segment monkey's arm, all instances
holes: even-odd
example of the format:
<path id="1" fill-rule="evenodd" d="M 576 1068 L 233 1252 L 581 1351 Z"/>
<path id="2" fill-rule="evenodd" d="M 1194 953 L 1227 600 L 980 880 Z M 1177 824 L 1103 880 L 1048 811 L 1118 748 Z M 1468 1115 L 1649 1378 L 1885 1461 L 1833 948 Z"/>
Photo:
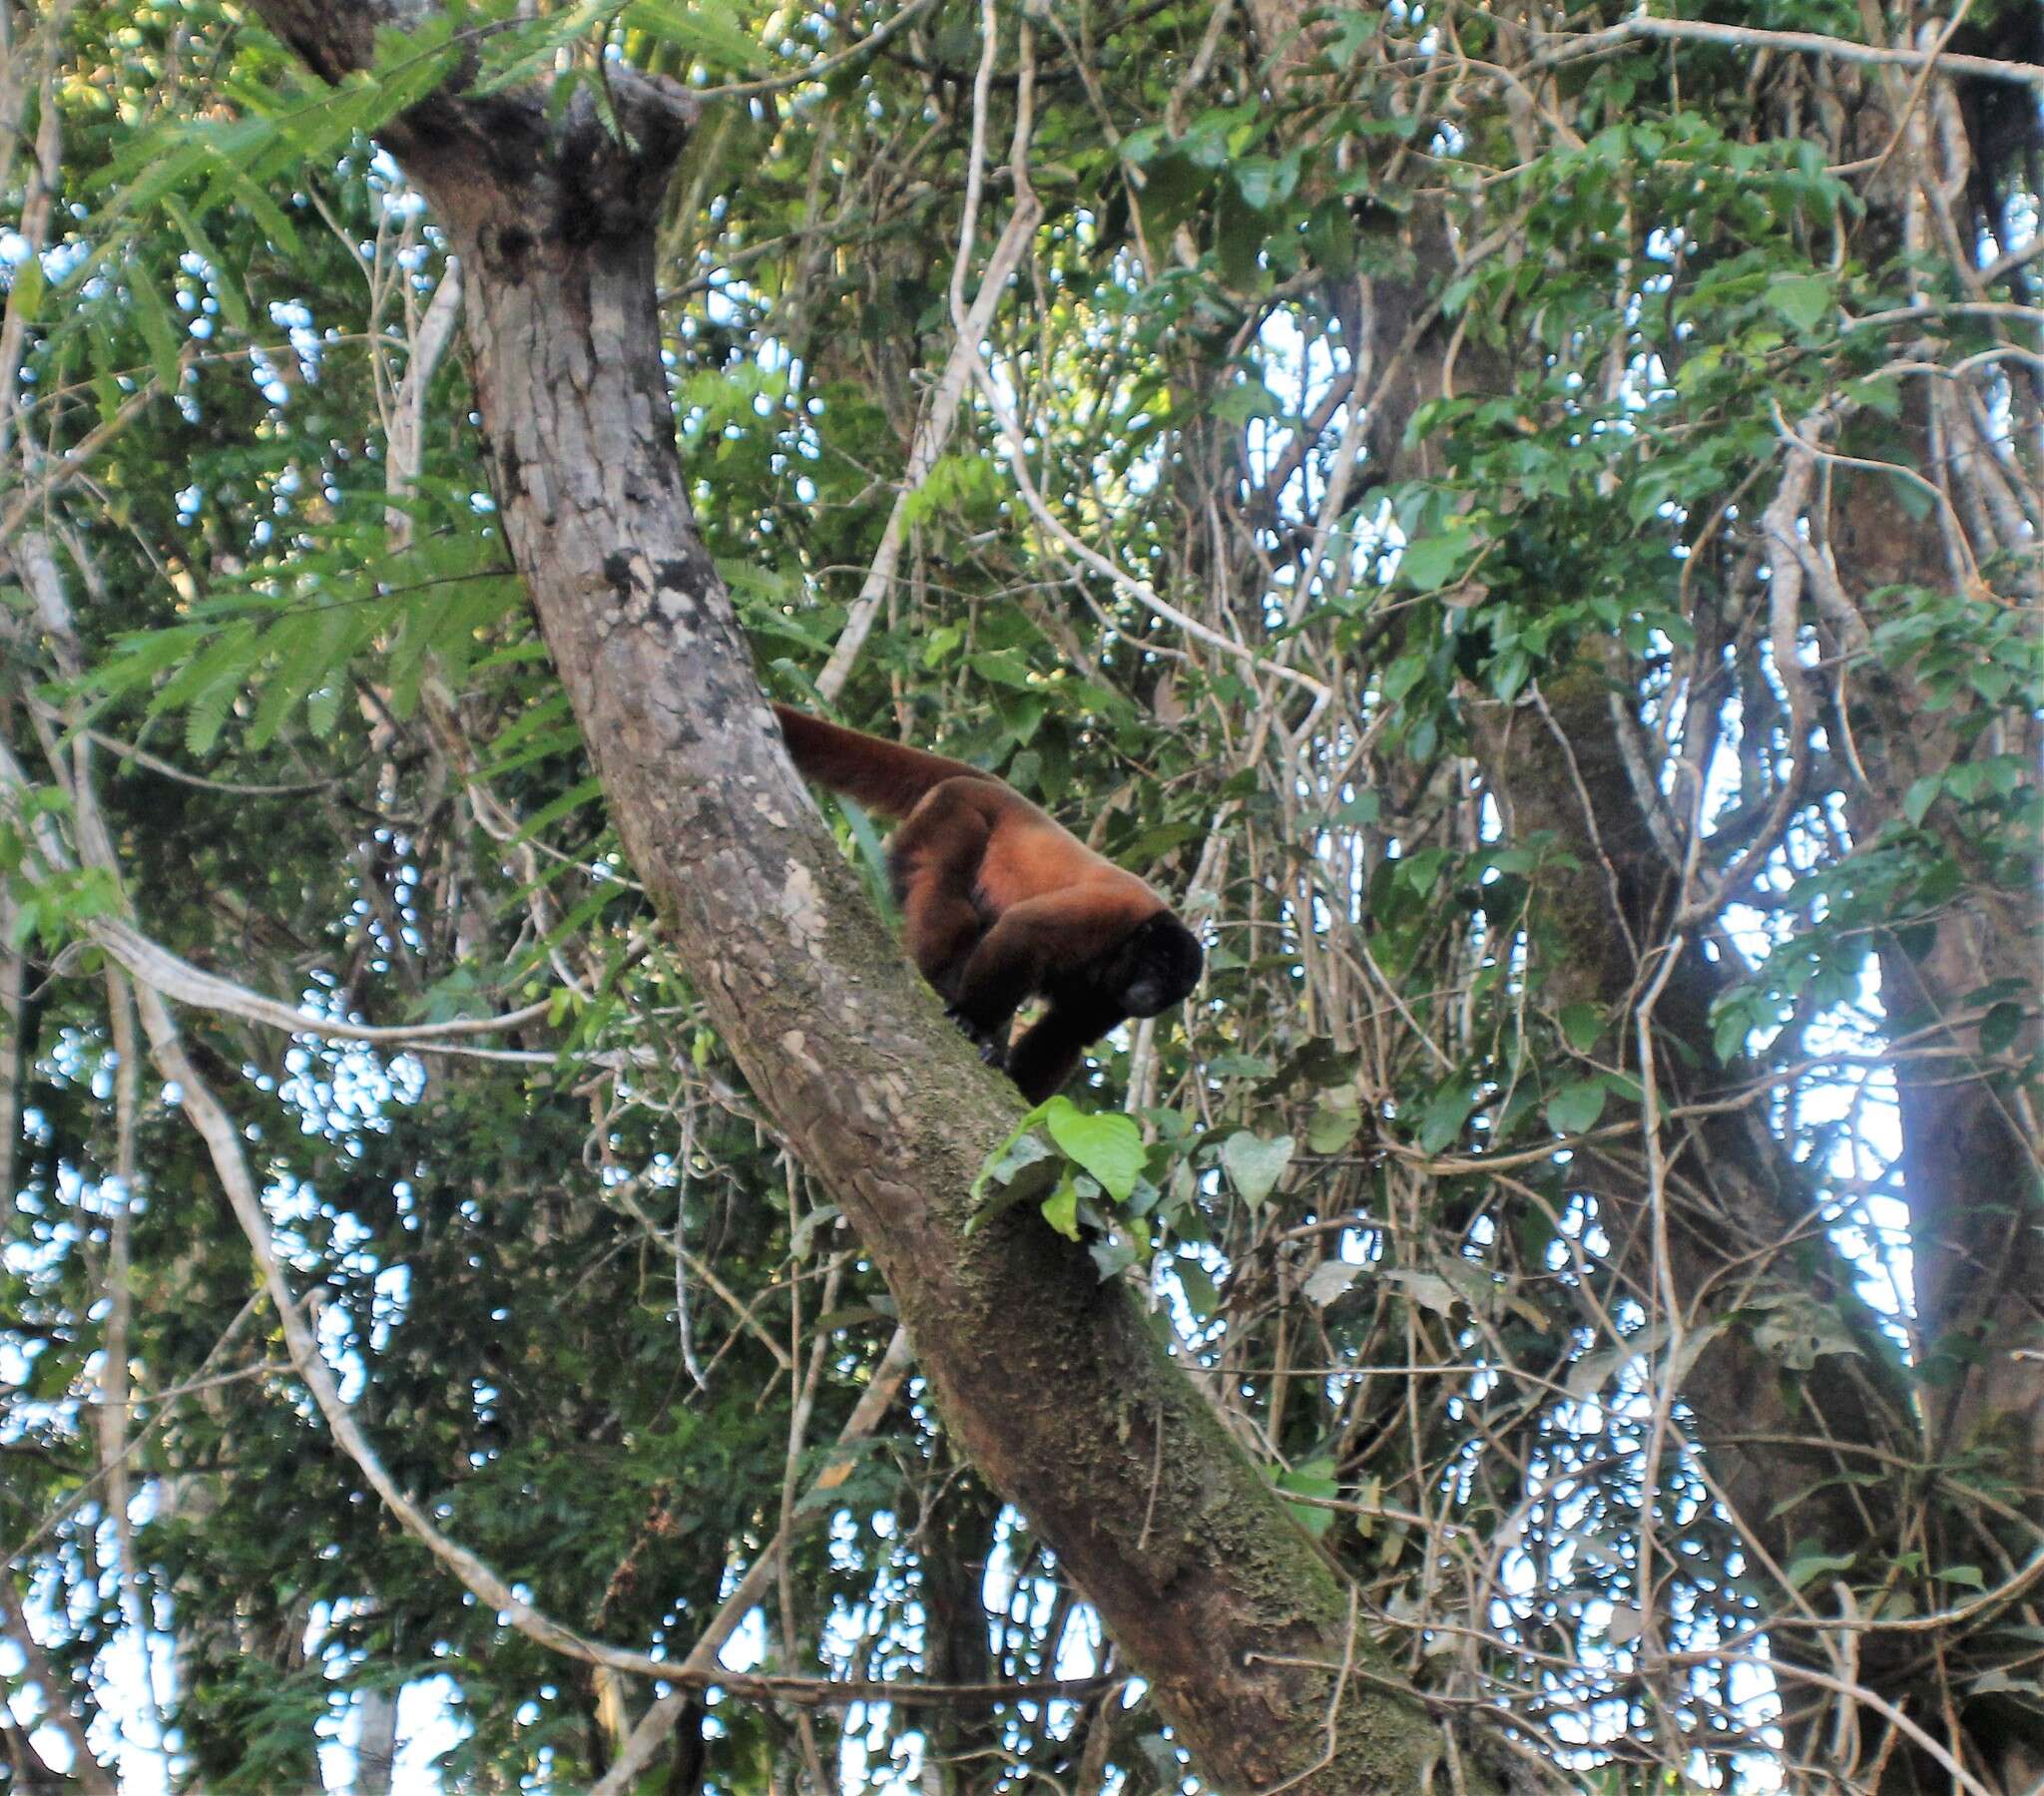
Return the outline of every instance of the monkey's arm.
<path id="1" fill-rule="evenodd" d="M 1106 1034 L 1125 1019 L 1115 1007 L 1104 1003 L 1097 1008 L 1079 1005 L 1055 1005 L 1008 1050 L 1006 1070 L 1029 1104 L 1039 1104 L 1063 1088 L 1074 1073 L 1086 1047 Z"/>
<path id="2" fill-rule="evenodd" d="M 979 944 L 986 925 L 972 895 L 992 830 L 981 807 L 970 801 L 972 794 L 948 783 L 933 790 L 896 833 L 889 847 L 890 869 L 903 914 L 905 946 L 923 976 L 938 993 L 954 1004 L 969 959 Z"/>
<path id="3" fill-rule="evenodd" d="M 1120 893 L 1082 886 L 1028 900 L 1007 910 L 974 950 L 965 967 L 953 1004 L 954 1011 L 976 1035 L 993 1036 L 1001 1031 L 1025 999 L 1074 974 L 1101 957 L 1133 928 L 1128 902 Z"/>

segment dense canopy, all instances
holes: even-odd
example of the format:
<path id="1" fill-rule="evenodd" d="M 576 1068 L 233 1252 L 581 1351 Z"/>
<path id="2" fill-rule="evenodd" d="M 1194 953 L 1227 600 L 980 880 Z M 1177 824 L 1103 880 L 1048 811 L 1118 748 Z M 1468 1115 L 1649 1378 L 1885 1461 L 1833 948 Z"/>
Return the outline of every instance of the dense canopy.
<path id="1" fill-rule="evenodd" d="M 2044 21 L 2030 0 L 1935 9 L 1781 0 L 1557 8 L 1237 0 L 0 0 L 0 1790 L 642 1790 L 689 1796 L 1670 1788 L 2033 1792 L 2044 1775 L 2044 1201 L 2039 973 Z M 1207 947 L 1193 1001 L 1108 1038 L 1064 1097 L 1027 1116 L 900 965 L 878 822 L 793 782 L 763 693 L 989 768 L 1176 901 Z"/>

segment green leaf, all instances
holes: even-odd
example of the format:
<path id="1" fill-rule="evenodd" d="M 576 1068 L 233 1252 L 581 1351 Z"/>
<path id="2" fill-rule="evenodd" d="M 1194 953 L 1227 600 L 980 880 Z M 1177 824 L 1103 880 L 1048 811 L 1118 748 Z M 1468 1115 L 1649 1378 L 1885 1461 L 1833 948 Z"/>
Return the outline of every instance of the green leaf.
<path id="1" fill-rule="evenodd" d="M 1435 1154 L 1457 1139 L 1479 1100 L 1477 1088 L 1468 1080 L 1452 1080 L 1434 1093 L 1420 1114 L 1417 1143 L 1423 1153 Z"/>
<path id="2" fill-rule="evenodd" d="M 1889 469 L 1885 476 L 1890 493 L 1908 521 L 1913 524 L 1920 524 L 1930 516 L 1934 505 L 1933 495 L 1925 490 L 1919 482 L 1898 469 Z"/>
<path id="3" fill-rule="evenodd" d="M 111 695 L 131 691 L 150 682 L 159 674 L 204 646 L 214 633 L 208 625 L 192 624 L 172 626 L 162 630 L 135 633 L 120 640 L 112 657 L 86 676 L 82 683 L 90 690 Z"/>
<path id="4" fill-rule="evenodd" d="M 1198 211 L 1215 178 L 1213 171 L 1175 147 L 1143 165 L 1145 180 L 1140 193 L 1141 221 L 1146 233 L 1155 241 L 1164 242 Z"/>
<path id="5" fill-rule="evenodd" d="M 1408 544 L 1401 558 L 1398 571 L 1400 579 L 1408 586 L 1421 591 L 1429 591 L 1447 585 L 1470 558 L 1476 546 L 1476 537 L 1468 529 L 1452 528 L 1445 532 Z"/>
<path id="6" fill-rule="evenodd" d="M 341 701 L 350 688 L 345 676 L 335 674 L 327 679 L 308 696 L 306 706 L 306 726 L 315 739 L 322 740 L 331 735 L 337 724 Z"/>
<path id="7" fill-rule="evenodd" d="M 1393 659 L 1379 674 L 1379 688 L 1384 699 L 1393 702 L 1399 700 L 1416 687 L 1429 672 L 1430 657 L 1409 653 Z"/>
<path id="8" fill-rule="evenodd" d="M 302 253 L 300 241 L 293 225 L 260 185 L 240 169 L 230 167 L 224 171 L 225 178 L 242 204 L 264 231 L 275 246 L 294 256 Z"/>
<path id="9" fill-rule="evenodd" d="M 1643 1105 L 1645 1101 L 1645 1091 L 1639 1080 L 1631 1074 L 1606 1071 L 1599 1076 L 1606 1091 L 1624 1102 Z"/>
<path id="10" fill-rule="evenodd" d="M 1570 1047 L 1579 1053 L 1587 1054 L 1603 1033 L 1604 1017 L 1601 1008 L 1584 1002 L 1579 1002 L 1565 1007 L 1560 1014 L 1559 1021 L 1562 1032 Z"/>
<path id="11" fill-rule="evenodd" d="M 1078 1191 L 1069 1169 L 1051 1196 L 1041 1204 L 1041 1211 L 1045 1219 L 1055 1231 L 1075 1242 L 1080 1239 L 1077 1217 Z"/>
<path id="12" fill-rule="evenodd" d="M 1912 825 L 1921 826 L 1925 816 L 1942 789 L 1943 775 L 1936 773 L 1923 775 L 1913 782 L 1904 794 L 1902 805 L 1903 814 Z"/>
<path id="13" fill-rule="evenodd" d="M 256 624 L 245 619 L 226 628 L 205 652 L 189 663 L 163 689 L 152 708 L 152 714 L 181 708 L 187 710 L 187 742 L 194 753 L 205 753 L 215 744 L 232 701 L 250 675 L 260 653 Z"/>
<path id="14" fill-rule="evenodd" d="M 1238 1130 L 1224 1142 L 1220 1154 L 1222 1163 L 1241 1195 L 1253 1206 L 1260 1205 L 1268 1198 L 1293 1155 L 1295 1143 L 1290 1135 L 1266 1139 L 1247 1130 Z"/>
<path id="15" fill-rule="evenodd" d="M 761 46 L 754 38 L 734 24 L 735 8 L 714 5 L 680 6 L 666 0 L 631 0 L 619 16 L 627 29 L 643 31 L 660 42 L 668 43 L 723 70 L 754 77 L 765 72 L 767 63 Z"/>
<path id="16" fill-rule="evenodd" d="M 1237 188 L 1232 185 L 1221 188 L 1215 210 L 1214 237 L 1223 278 L 1228 285 L 1244 291 L 1257 286 L 1262 271 L 1264 246 L 1272 226 L 1264 214 L 1245 204 Z"/>
<path id="17" fill-rule="evenodd" d="M 1358 264 L 1356 230 L 1345 204 L 1339 197 L 1330 196 L 1315 206 L 1304 230 L 1304 242 L 1308 256 L 1321 271 L 1336 279 L 1353 278 Z"/>
<path id="18" fill-rule="evenodd" d="M 1335 1499 L 1339 1488 L 1334 1476 L 1334 1465 L 1331 1459 L 1321 1457 L 1304 1463 L 1291 1470 L 1278 1473 L 1272 1480 L 1278 1491 L 1327 1501 Z M 1317 1539 L 1332 1525 L 1336 1512 L 1316 1505 L 1286 1505 L 1294 1518 L 1307 1533 Z"/>
<path id="19" fill-rule="evenodd" d="M 1713 1006 L 1713 1054 L 1721 1065 L 1729 1066 L 1735 1058 L 1744 1053 L 1755 1024 L 1749 1005 L 1743 1000 L 1721 1001 Z"/>
<path id="20" fill-rule="evenodd" d="M 337 671 L 330 662 L 326 638 L 334 621 L 328 612 L 283 619 L 265 635 L 264 650 L 281 659 L 263 682 L 261 695 L 245 738 L 251 749 L 263 748 L 274 738 L 293 706 L 327 675 Z"/>
<path id="21" fill-rule="evenodd" d="M 1033 690 L 1038 687 L 1028 664 L 1021 656 L 1010 650 L 996 653 L 975 654 L 969 658 L 969 665 L 986 680 L 1013 688 Z"/>
<path id="22" fill-rule="evenodd" d="M 1050 1147 L 1032 1130 L 1038 1115 L 1034 1111 L 1012 1136 L 991 1154 L 970 1188 L 970 1195 L 980 1206 L 965 1226 L 968 1236 L 1016 1204 L 1035 1198 L 1052 1183 L 1055 1167 Z M 989 1183 L 1001 1185 L 1001 1192 L 989 1199 L 986 1194 Z"/>
<path id="23" fill-rule="evenodd" d="M 511 840 L 514 844 L 532 839 L 548 827 L 586 805 L 602 797 L 601 777 L 593 775 L 564 791 L 525 819 Z"/>
<path id="24" fill-rule="evenodd" d="M 126 273 L 127 286 L 134 302 L 136 320 L 150 351 L 152 365 L 166 393 L 176 393 L 180 384 L 180 351 L 184 333 L 155 283 L 141 267 L 131 264 Z"/>
<path id="25" fill-rule="evenodd" d="M 1255 211 L 1262 212 L 1288 199 L 1295 189 L 1298 177 L 1298 164 L 1293 157 L 1274 158 L 1258 156 L 1246 159 L 1234 165 L 1230 171 L 1230 179 L 1246 205 Z"/>
<path id="26" fill-rule="evenodd" d="M 1510 701 L 1524 684 L 1532 672 L 1533 662 L 1523 650 L 1513 649 L 1492 662 L 1486 670 L 1486 682 L 1493 694 L 1501 700 Z"/>
<path id="27" fill-rule="evenodd" d="M 1828 1555 L 1812 1552 L 1802 1554 L 1790 1560 L 1786 1570 L 1787 1580 L 1791 1587 L 1800 1590 L 1825 1573 L 1850 1570 L 1855 1562 L 1853 1555 Z"/>
<path id="28" fill-rule="evenodd" d="M 1373 10 L 1357 7 L 1339 9 L 1333 13 L 1320 46 L 1324 55 L 1337 68 L 1344 69 L 1353 61 L 1359 50 L 1375 36 L 1383 24 L 1382 18 Z"/>
<path id="29" fill-rule="evenodd" d="M 48 285 L 44 268 L 39 256 L 30 253 L 16 266 L 8 296 L 17 318 L 24 322 L 34 322 Z"/>
<path id="30" fill-rule="evenodd" d="M 513 752 L 524 746 L 529 738 L 541 732 L 546 732 L 538 748 L 542 756 L 571 750 L 578 738 L 572 722 L 562 723 L 569 715 L 569 700 L 564 692 L 555 694 L 529 706 L 522 714 L 492 737 L 489 744 L 490 758 L 481 770 L 484 777 L 494 777 L 523 764 L 526 756 Z"/>
<path id="31" fill-rule="evenodd" d="M 1053 1099 L 1045 1112 L 1045 1125 L 1058 1147 L 1096 1179 L 1119 1202 L 1128 1200 L 1144 1162 L 1145 1150 L 1140 1130 L 1133 1119 L 1118 1113 L 1089 1113 L 1080 1110 L 1066 1099 Z"/>
<path id="32" fill-rule="evenodd" d="M 2022 1015 L 2020 1007 L 2013 1002 L 2003 1001 L 1995 1004 L 1983 1016 L 1979 1026 L 1979 1040 L 1981 1052 L 1987 1055 L 1999 1054 L 2014 1042 L 2021 1027 Z"/>
<path id="33" fill-rule="evenodd" d="M 193 755 L 203 757 L 214 747 L 225 725 L 227 716 L 241 687 L 238 680 L 230 676 L 220 679 L 197 695 L 190 704 L 186 716 L 186 746 Z"/>
<path id="34" fill-rule="evenodd" d="M 1395 877 L 1415 894 L 1424 897 L 1431 894 L 1443 871 L 1456 857 L 1453 850 L 1445 848 L 1428 848 L 1403 857 L 1396 864 Z"/>
<path id="35" fill-rule="evenodd" d="M 1351 1090 L 1344 1089 L 1321 1094 L 1308 1122 L 1307 1146 L 1315 1155 L 1336 1153 L 1354 1139 L 1359 1130 L 1361 1119 L 1356 1094 Z"/>
<path id="36" fill-rule="evenodd" d="M 1766 294 L 1766 301 L 1799 330 L 1809 332 L 1824 316 L 1832 305 L 1831 283 L 1827 278 L 1815 275 L 1799 275 L 1782 278 L 1771 283 Z"/>
<path id="37" fill-rule="evenodd" d="M 1549 1099 L 1545 1107 L 1546 1118 L 1557 1132 L 1566 1135 L 1581 1134 L 1594 1125 L 1603 1110 L 1606 1097 L 1606 1088 L 1601 1078 L 1595 1077 L 1571 1082 Z"/>
<path id="38" fill-rule="evenodd" d="M 1252 379 L 1223 389 L 1211 403 L 1208 409 L 1218 419 L 1241 426 L 1257 418 L 1277 419 L 1283 416 L 1284 408 L 1281 402 L 1261 380 Z"/>
<path id="39" fill-rule="evenodd" d="M 248 335 L 253 329 L 251 314 L 237 278 L 192 212 L 174 197 L 165 195 L 163 207 L 183 232 L 191 249 L 206 263 L 212 275 L 213 291 L 226 318 L 239 331 Z"/>

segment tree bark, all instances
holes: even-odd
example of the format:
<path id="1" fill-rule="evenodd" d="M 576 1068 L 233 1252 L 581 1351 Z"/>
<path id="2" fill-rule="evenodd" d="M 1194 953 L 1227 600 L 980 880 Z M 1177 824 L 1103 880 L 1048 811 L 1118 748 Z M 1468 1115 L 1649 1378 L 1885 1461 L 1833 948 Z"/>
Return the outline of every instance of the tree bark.
<path id="1" fill-rule="evenodd" d="M 606 78 L 627 142 L 609 138 L 585 97 L 549 124 L 540 96 L 432 97 L 382 133 L 445 222 L 465 271 L 467 338 L 503 524 L 634 866 L 654 895 L 706 1005 L 762 1100 L 852 1222 L 889 1286 L 950 1429 L 993 1487 L 1024 1510 L 1103 1617 L 1214 1786 L 1241 1793 L 1279 1784 L 1304 1796 L 1413 1790 L 1440 1744 L 1418 1703 L 1391 1692 L 1342 1585 L 1165 1351 L 1132 1299 L 1024 1206 L 970 1235 L 969 1185 L 1017 1117 L 1014 1094 L 976 1062 L 882 933 L 780 746 L 725 588 L 693 525 L 664 377 L 653 274 L 655 216 L 690 110 L 683 91 L 612 64 Z M 259 0 L 264 19 L 326 78 L 369 65 L 373 32 L 421 15 L 372 1 Z"/>
<path id="2" fill-rule="evenodd" d="M 1895 1058 L 1903 1181 L 1915 1247 L 1915 1306 L 1922 1340 L 1950 1366 L 1933 1386 L 1903 1388 L 1874 1347 L 1791 1370 L 1738 1323 L 1716 1334 L 1683 1376 L 1681 1391 L 1713 1476 L 1744 1536 L 1781 1568 L 1800 1546 L 1849 1559 L 1871 1544 L 1897 1544 L 1920 1521 L 1925 1491 L 1915 1480 L 1866 1480 L 1872 1468 L 1992 1452 L 2016 1490 L 2044 1489 L 2044 1368 L 2033 1348 L 2044 1329 L 2044 1236 L 2038 1232 L 2036 1150 L 2017 1122 L 2016 1100 L 1986 1077 L 1953 1077 L 1951 1061 L 1900 1053 Z M 1628 1011 L 1644 986 L 1643 957 L 1671 941 L 1676 879 L 1650 832 L 1619 744 L 1606 670 L 1590 652 L 1541 694 L 1546 713 L 1472 700 L 1473 753 L 1517 840 L 1550 831 L 1582 868 L 1540 895 L 1535 908 L 1560 945 L 1548 975 L 1550 1001 Z M 1747 1273 L 1772 1267 L 1865 1333 L 1874 1323 L 1841 1262 L 1828 1266 L 1793 1242 L 1816 1197 L 1809 1175 L 1750 1108 L 1702 1116 L 1687 1127 L 1704 1201 L 1670 1203 L 1669 1275 L 1694 1331 L 1740 1303 Z M 2035 914 L 2007 920 L 1992 904 L 1968 904 L 1940 922 L 1925 953 L 1882 952 L 1883 1008 L 1899 1033 L 1966 1012 L 1966 994 L 1997 980 L 2035 983 Z M 1850 801 L 1854 837 L 1868 841 L 1900 808 L 1910 782 L 1956 758 L 1953 728 L 1905 683 L 1860 679 L 1856 735 L 1875 787 Z M 1950 583 L 1935 527 L 1901 518 L 1879 480 L 1846 474 L 1835 480 L 1826 538 L 1853 593 L 1909 581 L 1934 590 Z M 2032 1790 L 2044 1750 L 2025 1714 L 1984 1701 L 1961 1713 L 1952 1744 L 1998 1790 Z M 1577 1164 L 1623 1243 L 1619 1267 L 1640 1290 L 1655 1284 L 1638 1167 L 1591 1146 Z M 1690 940 L 1656 1007 L 1657 1029 L 1674 1042 L 1709 1044 L 1711 1003 L 1728 981 Z M 1915 1638 L 1868 1632 L 1857 1671 L 1865 1686 L 1915 1711 L 1926 1661 Z M 1444 342 L 1427 337 L 1373 423 L 1372 442 L 1399 443 L 1412 407 L 1437 393 Z M 1378 280 L 1371 339 L 1382 343 L 1418 315 L 1434 284 Z M 1886 1788 L 1914 1789 L 1945 1774 L 1906 1742 L 1892 1755 Z M 1789 1616 L 1773 1641 L 1784 1664 L 1830 1665 L 1823 1641 L 1798 1635 Z M 1459 391 L 1506 390 L 1502 373 L 1465 351 L 1457 366 Z M 1663 1063 L 1678 1099 L 1709 1098 L 1708 1077 Z M 1814 1761 L 1826 1748 L 1789 1727 L 1791 1757 Z M 2028 1559 L 2035 1542 L 2018 1532 L 2008 1543 L 2012 1563 Z M 1922 435 L 1904 465 L 1935 465 Z M 1867 1710 L 1863 1738 L 1878 1741 L 1886 1721 Z M 1943 1030 L 1937 1042 L 1966 1050 L 1960 1031 Z M 1964 1528 L 1944 1552 L 1963 1561 Z"/>

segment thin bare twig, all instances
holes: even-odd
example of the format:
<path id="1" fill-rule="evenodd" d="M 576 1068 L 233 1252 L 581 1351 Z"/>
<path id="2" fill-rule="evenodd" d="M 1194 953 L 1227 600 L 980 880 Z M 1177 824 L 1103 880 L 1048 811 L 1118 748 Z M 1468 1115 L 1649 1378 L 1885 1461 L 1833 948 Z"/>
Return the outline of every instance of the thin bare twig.
<path id="1" fill-rule="evenodd" d="M 1853 63 L 1918 69 L 1935 64 L 1950 73 L 2044 89 L 2044 65 L 1944 52 L 1871 45 L 1815 33 L 1764 29 L 1695 20 L 1638 16 L 1600 31 L 1577 35 L 1547 34 L 1542 40 L 1566 57 L 1593 54 L 1629 40 L 1652 40 L 1708 44 L 1741 49 L 1789 51 Z"/>

